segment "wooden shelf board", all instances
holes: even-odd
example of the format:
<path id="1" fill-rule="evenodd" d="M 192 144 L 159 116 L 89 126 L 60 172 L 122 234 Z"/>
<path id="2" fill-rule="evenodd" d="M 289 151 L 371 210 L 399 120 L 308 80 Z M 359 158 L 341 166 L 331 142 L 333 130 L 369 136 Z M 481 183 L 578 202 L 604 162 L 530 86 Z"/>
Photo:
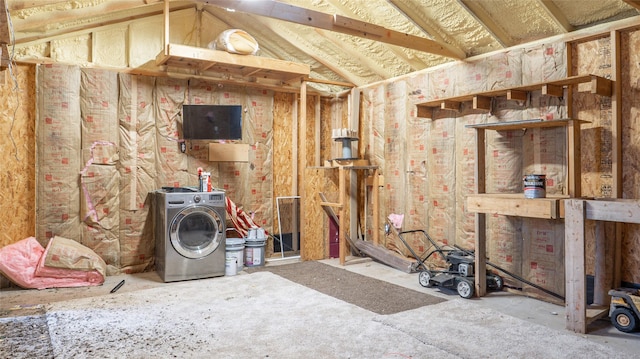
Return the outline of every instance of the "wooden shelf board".
<path id="1" fill-rule="evenodd" d="M 417 104 L 419 117 L 429 117 L 428 112 L 434 108 L 443 108 L 443 104 L 450 104 L 456 102 L 460 103 L 473 101 L 476 97 L 507 97 L 507 94 L 514 91 L 517 92 L 542 91 L 544 89 L 559 87 L 563 88 L 568 86 L 586 83 L 590 83 L 590 92 L 605 96 L 611 96 L 612 90 L 612 81 L 596 75 L 579 75 L 562 79 L 515 87 L 495 90 L 491 90 L 465 95 L 432 100 Z"/>
<path id="2" fill-rule="evenodd" d="M 308 77 L 310 73 L 310 65 L 263 57 L 248 55 L 238 55 L 223 51 L 177 44 L 168 44 L 166 50 L 159 53 L 156 57 L 156 65 L 183 68 L 221 73 L 228 73 L 236 76 L 275 79 L 285 82 L 295 79 Z"/>
<path id="3" fill-rule="evenodd" d="M 467 125 L 464 127 L 499 131 L 514 130 L 521 130 L 527 128 L 538 128 L 561 127 L 565 127 L 572 123 L 577 123 L 579 124 L 587 122 L 582 120 L 572 119 L 545 120 L 541 119 L 534 119 L 530 120 L 514 121 L 488 123 Z"/>
<path id="4" fill-rule="evenodd" d="M 474 213 L 482 213 L 523 217 L 538 218 L 555 219 L 564 217 L 563 200 L 570 198 L 567 196 L 554 196 L 550 195 L 544 198 L 525 198 L 523 193 L 517 193 L 513 194 L 473 194 L 467 196 L 467 211 Z"/>

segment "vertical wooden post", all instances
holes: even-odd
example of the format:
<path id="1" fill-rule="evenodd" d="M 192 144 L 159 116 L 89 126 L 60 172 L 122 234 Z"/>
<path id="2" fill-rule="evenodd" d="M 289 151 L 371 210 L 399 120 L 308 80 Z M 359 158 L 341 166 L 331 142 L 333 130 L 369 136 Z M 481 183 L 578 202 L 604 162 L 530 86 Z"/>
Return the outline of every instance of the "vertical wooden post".
<path id="1" fill-rule="evenodd" d="M 292 125 L 292 159 L 292 185 L 291 192 L 293 196 L 299 195 L 298 179 L 300 160 L 298 151 L 299 147 L 299 137 L 300 139 L 299 124 L 300 120 L 298 114 L 299 116 L 299 100 L 293 95 L 292 106 L 292 119 L 291 117 Z"/>
<path id="2" fill-rule="evenodd" d="M 622 198 L 622 180 L 623 176 L 622 145 L 622 102 L 621 65 L 620 32 L 616 30 L 611 31 L 611 61 L 612 67 L 611 72 L 613 83 L 611 100 L 612 132 L 612 173 L 613 179 L 612 198 Z M 619 287 L 621 283 L 622 242 L 623 224 L 618 221 L 615 225 L 615 238 L 613 268 L 613 287 Z"/>
<path id="3" fill-rule="evenodd" d="M 164 0 L 163 15 L 165 16 L 163 17 L 164 23 L 164 37 L 163 42 L 164 54 L 168 56 L 168 47 L 170 40 L 170 11 L 169 0 Z"/>
<path id="4" fill-rule="evenodd" d="M 486 215 L 483 213 L 476 213 L 475 220 L 475 286 L 476 296 L 480 297 L 486 295 Z M 475 172 L 476 192 L 479 194 L 486 193 L 485 166 L 486 157 L 485 140 L 485 130 L 480 128 L 476 128 L 476 145 Z"/>
<path id="5" fill-rule="evenodd" d="M 601 221 L 596 221 L 595 234 L 595 247 L 594 290 L 593 305 L 605 305 L 609 304 L 609 300 L 606 273 L 606 249 L 605 222 Z"/>
<path id="6" fill-rule="evenodd" d="M 305 240 L 305 228 L 309 225 L 306 221 L 306 217 L 305 213 L 308 205 L 306 201 L 305 184 L 305 174 L 307 167 L 307 123 L 306 119 L 307 113 L 306 109 L 307 105 L 306 99 L 307 95 L 307 82 L 302 80 L 300 91 L 300 105 L 299 110 L 300 126 L 299 131 L 300 145 L 299 159 L 296 160 L 300 162 L 300 172 L 296 176 L 300 177 L 299 186 L 299 193 L 301 206 L 300 217 L 300 221 L 302 224 L 300 230 L 300 256 L 302 260 L 307 260 L 304 242 Z"/>
<path id="7" fill-rule="evenodd" d="M 346 261 L 346 254 L 347 246 L 346 242 L 345 233 L 347 223 L 346 216 L 346 203 L 345 199 L 346 185 L 346 170 L 343 166 L 339 166 L 339 205 L 340 203 L 339 216 L 339 261 L 341 265 L 344 265 Z"/>
<path id="8" fill-rule="evenodd" d="M 373 171 L 372 194 L 372 202 L 373 210 L 372 214 L 373 218 L 373 244 L 378 246 L 379 240 L 380 225 L 379 206 L 379 172 L 377 166 Z"/>
<path id="9" fill-rule="evenodd" d="M 314 166 L 319 167 L 321 166 L 321 144 L 322 139 L 321 134 L 322 130 L 321 125 L 321 98 L 319 94 L 315 98 L 315 114 L 314 118 L 315 122 L 315 145 L 314 162 Z"/>
<path id="10" fill-rule="evenodd" d="M 349 176 L 349 189 L 348 193 L 349 203 L 349 238 L 354 241 L 359 239 L 358 234 L 358 213 L 359 211 L 357 198 L 358 196 L 358 175 L 357 170 L 350 169 L 352 170 L 348 170 Z M 351 253 L 350 244 L 346 242 L 346 249 L 345 253 Z"/>
<path id="11" fill-rule="evenodd" d="M 584 272 L 585 264 L 585 246 L 584 242 L 585 226 L 585 201 L 577 199 L 565 200 L 565 283 L 566 329 L 580 333 L 586 333 L 586 280 Z"/>
<path id="12" fill-rule="evenodd" d="M 566 129 L 567 135 L 568 159 L 567 158 L 568 168 L 567 174 L 568 180 L 568 195 L 572 198 L 581 197 L 581 180 L 580 175 L 581 171 L 580 125 L 579 121 L 570 121 Z"/>

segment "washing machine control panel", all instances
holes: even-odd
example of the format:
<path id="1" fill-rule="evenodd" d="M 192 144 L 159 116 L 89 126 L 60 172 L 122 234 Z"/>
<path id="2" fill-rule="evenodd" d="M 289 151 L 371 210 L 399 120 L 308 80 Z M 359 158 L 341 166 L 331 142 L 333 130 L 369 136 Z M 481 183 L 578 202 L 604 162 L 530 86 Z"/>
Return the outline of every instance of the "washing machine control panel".
<path id="1" fill-rule="evenodd" d="M 189 204 L 204 205 L 215 207 L 219 207 L 226 208 L 225 195 L 225 191 L 213 191 L 215 192 L 169 193 L 166 194 L 166 204 L 167 208 L 179 208 Z"/>

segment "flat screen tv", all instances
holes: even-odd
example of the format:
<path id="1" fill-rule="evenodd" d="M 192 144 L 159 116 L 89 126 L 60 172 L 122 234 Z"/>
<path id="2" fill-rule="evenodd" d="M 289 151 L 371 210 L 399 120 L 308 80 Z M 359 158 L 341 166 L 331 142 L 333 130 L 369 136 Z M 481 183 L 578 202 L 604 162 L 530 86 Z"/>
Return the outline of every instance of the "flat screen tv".
<path id="1" fill-rule="evenodd" d="M 183 105 L 183 138 L 189 140 L 242 140 L 242 106 L 238 105 Z"/>

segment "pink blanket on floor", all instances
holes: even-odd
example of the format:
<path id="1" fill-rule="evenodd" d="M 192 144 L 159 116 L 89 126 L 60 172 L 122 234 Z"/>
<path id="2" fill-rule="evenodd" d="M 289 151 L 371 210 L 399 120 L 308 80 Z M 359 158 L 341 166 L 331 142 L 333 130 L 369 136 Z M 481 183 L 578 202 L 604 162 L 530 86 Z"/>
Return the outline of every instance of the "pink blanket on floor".
<path id="1" fill-rule="evenodd" d="M 34 237 L 29 237 L 0 249 L 0 270 L 7 278 L 20 287 L 39 289 L 63 287 L 93 286 L 103 284 L 106 266 L 104 261 L 90 249 L 72 240 L 61 237 L 55 237 L 50 240 L 45 250 Z"/>

